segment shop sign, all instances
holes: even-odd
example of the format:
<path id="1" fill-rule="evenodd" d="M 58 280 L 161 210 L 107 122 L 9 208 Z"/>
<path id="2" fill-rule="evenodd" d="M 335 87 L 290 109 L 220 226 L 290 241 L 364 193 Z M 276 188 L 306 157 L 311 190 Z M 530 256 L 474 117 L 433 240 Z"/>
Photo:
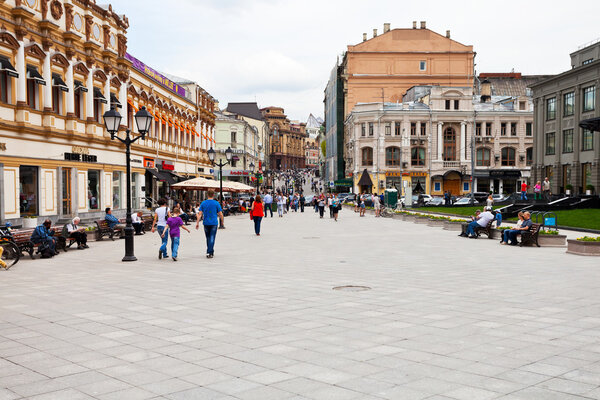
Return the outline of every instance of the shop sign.
<path id="1" fill-rule="evenodd" d="M 143 164 L 143 159 L 141 157 L 137 157 L 133 156 L 130 159 L 131 163 L 138 164 Z"/>
<path id="2" fill-rule="evenodd" d="M 517 178 L 521 177 L 521 173 L 520 170 L 490 170 L 488 175 L 492 178 Z"/>
<path id="3" fill-rule="evenodd" d="M 146 168 L 155 168 L 155 160 L 152 158 L 144 157 L 143 160 L 143 166 Z"/>
<path id="4" fill-rule="evenodd" d="M 6 151 L 6 143 L 0 143 L 0 151 Z"/>
<path id="5" fill-rule="evenodd" d="M 97 161 L 97 156 L 93 155 L 84 154 L 70 153 L 64 153 L 64 159 L 68 161 L 79 161 L 83 162 L 96 163 Z"/>
<path id="6" fill-rule="evenodd" d="M 159 165 L 162 170 L 173 171 L 175 170 L 174 165 L 172 161 L 162 160 L 158 159 L 160 160 L 156 160 L 157 164 Z"/>
<path id="7" fill-rule="evenodd" d="M 85 147 L 79 146 L 72 146 L 72 151 L 70 152 L 77 154 L 82 154 L 89 155 L 89 149 Z"/>
<path id="8" fill-rule="evenodd" d="M 248 177 L 251 175 L 250 171 L 246 170 L 223 170 L 222 173 L 223 177 L 237 177 L 241 176 L 244 177 Z M 214 170 L 211 170 L 211 174 L 212 173 L 216 176 L 218 176 L 218 171 Z"/>
<path id="9" fill-rule="evenodd" d="M 128 52 L 124 55 L 126 59 L 132 62 L 132 66 L 141 73 L 159 83 L 166 88 L 172 92 L 184 98 L 186 97 L 186 92 L 184 88 L 178 85 L 156 71 L 146 65 L 141 61 L 132 56 Z"/>
<path id="10" fill-rule="evenodd" d="M 425 172 L 411 172 L 410 175 L 412 177 L 426 177 L 427 175 L 427 173 Z"/>

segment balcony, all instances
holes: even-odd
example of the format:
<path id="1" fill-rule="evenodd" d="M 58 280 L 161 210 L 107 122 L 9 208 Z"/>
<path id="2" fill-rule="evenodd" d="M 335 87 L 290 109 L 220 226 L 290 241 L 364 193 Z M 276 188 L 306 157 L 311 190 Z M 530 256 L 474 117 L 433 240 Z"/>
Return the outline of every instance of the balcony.
<path id="1" fill-rule="evenodd" d="M 446 168 L 461 168 L 461 162 L 459 161 L 443 161 L 443 167 Z"/>

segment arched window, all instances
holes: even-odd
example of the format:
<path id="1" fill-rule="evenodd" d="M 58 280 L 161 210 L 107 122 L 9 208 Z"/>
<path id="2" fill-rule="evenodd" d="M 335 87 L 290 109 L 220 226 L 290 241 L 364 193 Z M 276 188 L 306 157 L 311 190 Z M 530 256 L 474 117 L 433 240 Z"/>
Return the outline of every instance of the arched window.
<path id="1" fill-rule="evenodd" d="M 479 166 L 490 166 L 491 162 L 491 153 L 489 149 L 485 148 L 478 148 L 476 151 L 476 165 Z"/>
<path id="2" fill-rule="evenodd" d="M 504 166 L 514 166 L 516 165 L 515 158 L 515 149 L 510 147 L 506 147 L 501 150 L 501 165 Z"/>
<path id="3" fill-rule="evenodd" d="M 373 164 L 373 149 L 370 147 L 366 147 L 362 148 L 362 165 L 367 166 L 372 166 Z"/>
<path id="4" fill-rule="evenodd" d="M 411 150 L 411 165 L 414 166 L 425 166 L 425 148 L 423 147 L 413 147 Z"/>
<path id="5" fill-rule="evenodd" d="M 526 149 L 526 164 L 527 166 L 531 166 L 533 161 L 533 149 L 534 148 L 530 147 Z"/>
<path id="6" fill-rule="evenodd" d="M 396 147 L 387 147 L 386 150 L 386 166 L 400 166 L 400 148 Z"/>
<path id="7" fill-rule="evenodd" d="M 444 142 L 443 153 L 443 161 L 456 161 L 456 134 L 455 130 L 451 127 L 447 127 L 444 131 L 443 144 Z"/>

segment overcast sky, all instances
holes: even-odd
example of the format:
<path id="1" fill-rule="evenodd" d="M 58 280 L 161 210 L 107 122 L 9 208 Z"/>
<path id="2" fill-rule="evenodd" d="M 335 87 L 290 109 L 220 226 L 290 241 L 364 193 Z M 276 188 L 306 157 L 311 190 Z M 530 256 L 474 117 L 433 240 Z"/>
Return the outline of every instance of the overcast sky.
<path id="1" fill-rule="evenodd" d="M 257 101 L 260 107 L 283 106 L 289 118 L 306 121 L 310 112 L 323 117 L 323 91 L 337 57 L 345 51 L 347 45 L 361 43 L 363 31 L 371 37 L 373 28 L 382 33 L 384 22 L 390 22 L 392 28 L 410 28 L 413 20 L 427 21 L 427 27 L 441 34 L 449 29 L 454 40 L 475 47 L 477 72 L 508 72 L 513 69 L 524 74 L 555 74 L 570 68 L 569 54 L 583 44 L 600 38 L 600 0 L 557 1 L 553 0 L 487 1 L 432 0 L 426 1 L 381 0 L 112 0 L 113 10 L 129 17 L 128 52 L 155 69 L 194 80 L 218 99 L 223 109 L 230 102 Z"/>

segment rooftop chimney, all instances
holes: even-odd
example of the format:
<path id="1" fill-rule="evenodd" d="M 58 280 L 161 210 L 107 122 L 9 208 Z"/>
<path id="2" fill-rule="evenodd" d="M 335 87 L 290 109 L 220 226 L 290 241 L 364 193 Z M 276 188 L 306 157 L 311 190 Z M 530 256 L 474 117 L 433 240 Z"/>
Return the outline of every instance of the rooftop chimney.
<path id="1" fill-rule="evenodd" d="M 373 37 L 377 37 L 377 29 L 373 29 Z"/>
<path id="2" fill-rule="evenodd" d="M 417 21 L 413 21 L 413 29 L 417 29 Z"/>
<path id="3" fill-rule="evenodd" d="M 491 99 L 491 91 L 492 91 L 491 87 L 491 83 L 489 80 L 485 79 L 481 82 L 481 91 L 480 89 L 481 97 L 481 102 L 484 103 Z"/>
<path id="4" fill-rule="evenodd" d="M 426 29 L 426 21 L 421 21 L 420 24 L 420 28 L 422 29 Z"/>
<path id="5" fill-rule="evenodd" d="M 384 23 L 384 26 L 383 33 L 386 33 L 390 31 L 390 23 Z"/>
<path id="6" fill-rule="evenodd" d="M 446 37 L 449 38 L 451 37 L 450 32 L 450 30 L 447 30 L 446 33 Z"/>
<path id="7" fill-rule="evenodd" d="M 363 42 L 366 41 L 367 41 L 367 33 L 363 33 Z"/>

